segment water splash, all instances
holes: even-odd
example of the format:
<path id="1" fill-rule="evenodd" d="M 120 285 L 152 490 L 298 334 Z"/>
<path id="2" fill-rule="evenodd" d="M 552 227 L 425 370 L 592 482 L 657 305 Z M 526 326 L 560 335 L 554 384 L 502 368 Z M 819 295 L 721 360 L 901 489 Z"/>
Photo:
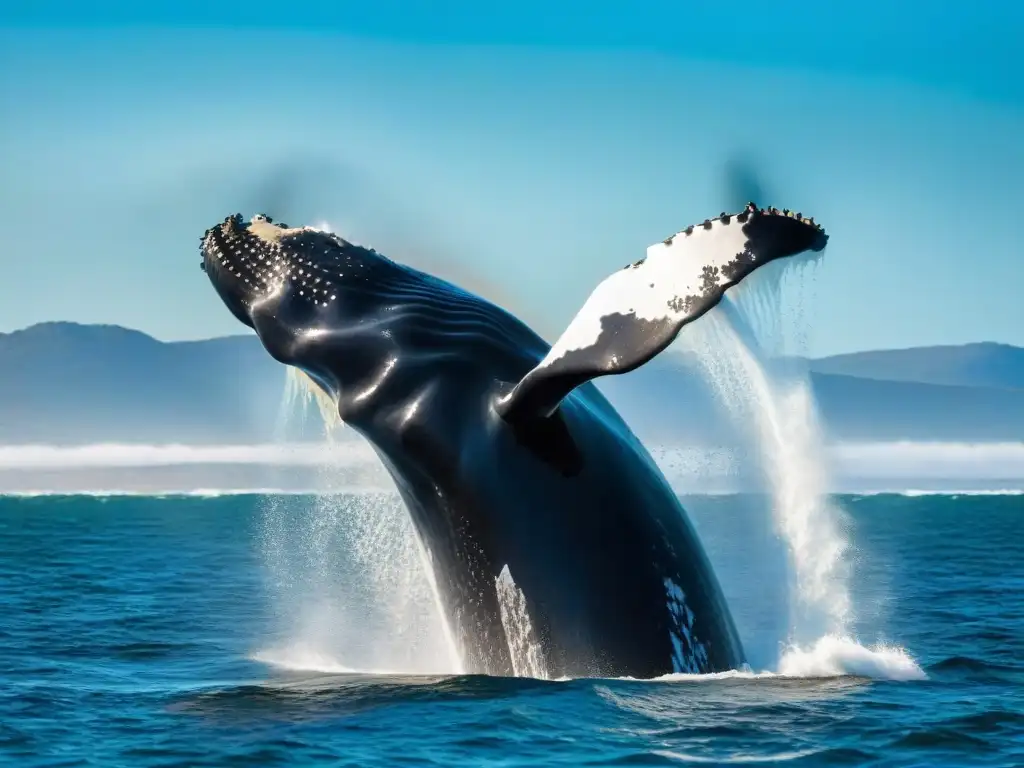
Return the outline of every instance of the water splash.
<path id="1" fill-rule="evenodd" d="M 794 646 L 785 652 L 780 662 L 779 675 L 789 677 L 818 678 L 844 675 L 889 680 L 926 680 L 926 674 L 904 648 L 882 644 L 866 647 L 848 637 L 826 635 L 805 648 Z"/>
<path id="2" fill-rule="evenodd" d="M 791 618 L 793 639 L 803 643 L 829 632 L 845 632 L 849 621 L 850 603 L 848 586 L 849 570 L 844 555 L 849 547 L 843 532 L 844 513 L 827 496 L 826 470 L 820 458 L 824 450 L 808 379 L 792 371 L 773 370 L 751 322 L 760 313 L 774 319 L 767 332 L 774 338 L 779 329 L 772 313 L 758 311 L 775 300 L 777 284 L 769 282 L 767 291 L 745 296 L 753 306 L 753 313 L 728 299 L 696 325 L 687 337 L 709 383 L 731 417 L 745 430 L 752 443 L 750 460 L 757 463 L 771 496 L 775 525 L 788 546 L 796 583 L 794 592 L 796 615 Z"/>
<path id="3" fill-rule="evenodd" d="M 495 580 L 499 612 L 507 641 L 515 677 L 529 677 L 537 679 L 548 679 L 549 677 L 541 646 L 537 641 L 527 609 L 526 599 L 521 589 L 515 584 L 508 566 L 505 565 Z"/>
<path id="4" fill-rule="evenodd" d="M 825 635 L 806 647 L 790 646 L 783 655 L 776 671 L 755 671 L 749 668 L 702 674 L 674 673 L 655 678 L 655 681 L 695 682 L 734 679 L 815 679 L 847 677 L 900 681 L 924 680 L 928 677 L 906 650 L 897 646 L 881 643 L 866 647 L 849 638 L 833 635 Z"/>
<path id="5" fill-rule="evenodd" d="M 260 538 L 267 575 L 267 584 L 278 616 L 279 634 L 271 647 L 253 658 L 290 669 L 377 670 L 412 674 L 461 672 L 460 655 L 441 614 L 429 564 L 404 505 L 394 493 L 321 494 L 303 498 L 272 498 L 265 500 Z M 311 401 L 317 404 L 325 423 L 325 451 L 330 449 L 338 420 L 336 406 L 306 376 L 290 371 L 284 388 L 278 422 L 280 435 L 298 415 L 304 417 Z M 327 465 L 319 469 L 324 487 L 334 486 L 331 475 L 345 470 Z"/>
<path id="6" fill-rule="evenodd" d="M 332 437 L 343 425 L 336 405 L 330 397 L 303 371 L 292 366 L 286 366 L 285 383 L 276 423 L 275 434 L 279 441 L 287 439 L 290 426 L 295 423 L 304 423 L 311 406 L 315 406 L 319 414 L 320 421 L 327 436 Z"/>
<path id="7" fill-rule="evenodd" d="M 792 572 L 790 634 L 778 665 L 780 670 L 818 669 L 841 670 L 853 675 L 871 666 L 865 659 L 874 658 L 875 669 L 883 671 L 892 666 L 886 660 L 892 649 L 867 649 L 851 640 L 852 610 L 849 586 L 851 575 L 846 513 L 830 498 L 826 451 L 807 370 L 779 356 L 785 346 L 785 316 L 780 310 L 785 265 L 766 270 L 762 280 L 746 283 L 683 335 L 681 346 L 694 353 L 710 386 L 749 441 L 747 458 L 759 469 L 771 500 L 775 527 L 787 546 Z M 906 662 L 921 671 L 908 656 Z"/>

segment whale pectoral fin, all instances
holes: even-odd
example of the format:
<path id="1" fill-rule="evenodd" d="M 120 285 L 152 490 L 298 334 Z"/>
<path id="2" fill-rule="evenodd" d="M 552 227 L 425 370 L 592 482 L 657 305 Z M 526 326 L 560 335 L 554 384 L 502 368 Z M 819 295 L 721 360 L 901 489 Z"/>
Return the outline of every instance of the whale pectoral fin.
<path id="1" fill-rule="evenodd" d="M 717 304 L 726 290 L 766 263 L 809 251 L 822 252 L 829 237 L 813 220 L 787 210 L 759 209 L 752 202 L 739 214 L 725 214 L 682 231 L 664 241 L 649 247 L 645 258 L 607 277 L 595 290 L 544 359 L 520 381 L 498 405 L 499 413 L 508 421 L 550 416 L 573 389 L 599 376 L 626 373 L 646 363 L 670 345 L 684 325 L 697 319 Z"/>

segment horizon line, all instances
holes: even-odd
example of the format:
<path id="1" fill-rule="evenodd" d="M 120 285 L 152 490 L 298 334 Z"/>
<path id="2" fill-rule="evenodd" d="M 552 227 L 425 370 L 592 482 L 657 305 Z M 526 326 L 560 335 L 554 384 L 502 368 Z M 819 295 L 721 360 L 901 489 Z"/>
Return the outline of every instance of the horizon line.
<path id="1" fill-rule="evenodd" d="M 141 335 L 156 343 L 164 345 L 185 344 L 210 342 L 228 339 L 236 339 L 256 337 L 255 332 L 250 329 L 242 329 L 239 333 L 210 336 L 186 337 L 167 339 L 158 337 L 144 330 L 116 323 L 89 323 L 72 320 L 43 320 L 9 330 L 0 331 L 0 338 L 26 332 L 45 326 L 65 326 L 100 329 L 115 329 Z M 861 354 L 883 352 L 905 352 L 926 349 L 952 349 L 983 346 L 992 346 L 1024 351 L 1024 346 L 1018 346 L 1009 342 L 990 340 L 980 340 L 971 342 L 955 343 L 926 344 L 895 347 L 881 347 L 834 352 L 814 357 L 803 355 L 786 355 L 810 361 Z"/>

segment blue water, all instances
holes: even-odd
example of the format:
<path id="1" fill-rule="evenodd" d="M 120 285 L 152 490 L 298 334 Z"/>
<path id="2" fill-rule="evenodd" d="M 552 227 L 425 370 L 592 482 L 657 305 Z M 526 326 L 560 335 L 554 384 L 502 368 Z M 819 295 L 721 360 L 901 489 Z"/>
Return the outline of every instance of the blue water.
<path id="1" fill-rule="evenodd" d="M 267 501 L 256 496 L 188 497 L 0 497 L 0 757 L 19 766 L 202 766 L 211 765 L 450 766 L 644 766 L 788 761 L 791 765 L 1024 765 L 1024 496 L 909 496 L 842 497 L 856 551 L 851 586 L 858 635 L 865 644 L 883 640 L 904 646 L 927 673 L 926 681 L 847 677 L 706 679 L 666 682 L 600 680 L 546 681 L 458 676 L 366 675 L 287 670 L 253 660 L 282 633 L 281 592 L 271 588 L 265 548 Z M 685 499 L 710 552 L 754 666 L 775 663 L 788 620 L 785 557 L 757 500 L 741 496 Z M 275 514 L 294 507 L 295 526 L 306 525 L 309 498 L 283 497 Z M 325 565 L 346 574 L 346 562 Z M 301 602 L 301 583 L 288 594 Z"/>

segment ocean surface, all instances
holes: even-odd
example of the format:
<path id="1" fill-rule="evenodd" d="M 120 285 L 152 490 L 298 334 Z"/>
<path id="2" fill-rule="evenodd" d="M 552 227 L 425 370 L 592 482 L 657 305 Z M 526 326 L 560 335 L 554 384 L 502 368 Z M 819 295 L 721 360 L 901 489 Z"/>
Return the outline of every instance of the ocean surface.
<path id="1" fill-rule="evenodd" d="M 786 762 L 793 765 L 1024 766 L 1024 495 L 874 495 L 837 497 L 849 543 L 851 640 L 826 638 L 780 660 L 795 610 L 785 554 L 760 496 L 685 497 L 734 612 L 754 672 L 653 681 L 500 679 L 453 674 L 421 574 L 393 540 L 401 537 L 400 505 L 386 496 L 232 495 L 194 496 L 0 496 L 0 755 L 5 764 L 24 766 L 461 766 L 635 766 Z M 366 538 L 376 519 L 391 522 Z"/>

